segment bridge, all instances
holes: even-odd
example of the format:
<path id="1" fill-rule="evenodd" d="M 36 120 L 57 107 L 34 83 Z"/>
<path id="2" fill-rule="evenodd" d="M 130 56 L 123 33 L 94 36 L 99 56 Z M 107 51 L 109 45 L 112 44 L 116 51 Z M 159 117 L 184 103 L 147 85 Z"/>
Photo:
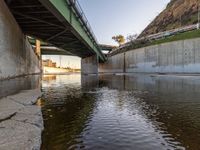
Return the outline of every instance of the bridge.
<path id="1" fill-rule="evenodd" d="M 105 57 L 101 50 L 88 22 L 79 4 L 76 0 L 5 0 L 6 3 L 14 17 L 21 29 L 24 34 L 35 38 L 50 44 L 58 48 L 49 50 L 44 53 L 47 54 L 58 54 L 75 55 L 80 57 L 85 58 L 93 56 L 97 56 L 98 60 L 102 62 L 105 61 Z M 61 50 L 59 52 L 56 50 Z"/>
<path id="2" fill-rule="evenodd" d="M 41 72 L 41 68 L 40 57 L 38 57 L 38 49 L 42 48 L 42 54 L 61 55 L 73 55 L 81 57 L 81 70 L 83 74 L 91 74 L 101 72 L 112 72 L 123 72 L 127 73 L 134 72 L 158 72 L 160 73 L 173 72 L 186 73 L 191 72 L 195 73 L 200 70 L 199 65 L 200 59 L 199 54 L 199 39 L 190 40 L 171 43 L 167 43 L 163 45 L 156 45 L 149 47 L 145 47 L 118 54 L 112 57 L 106 58 L 102 51 L 105 50 L 109 51 L 113 49 L 113 47 L 108 45 L 99 45 L 84 14 L 76 0 L 1 0 L 0 5 L 0 79 L 7 79 L 15 77 L 39 73 Z M 27 37 L 32 37 L 41 41 L 41 43 L 47 43 L 47 45 L 38 46 L 37 42 L 35 42 L 35 52 Z M 188 28 L 185 28 L 178 31 L 188 30 Z M 160 36 L 154 34 L 154 37 L 159 38 Z M 190 29 L 196 28 L 196 25 L 189 28 Z M 106 62 L 103 64 L 99 64 L 99 62 Z M 195 66 L 191 69 L 189 66 Z"/>
<path id="3" fill-rule="evenodd" d="M 65 50 L 61 48 L 55 47 L 54 45 L 44 42 L 42 42 L 40 43 L 41 47 L 40 45 L 41 49 L 41 55 L 66 55 L 75 56 L 75 54 L 71 53 L 70 52 Z M 115 48 L 116 48 L 115 46 L 102 44 L 98 44 L 99 49 L 100 47 L 101 52 L 110 52 Z M 36 39 L 29 37 L 29 39 L 28 37 L 29 41 L 34 48 L 35 48 L 36 43 Z"/>
<path id="4" fill-rule="evenodd" d="M 75 54 L 71 53 L 70 52 L 60 48 L 58 48 L 52 45 L 41 45 L 41 55 L 63 55 L 76 56 Z M 107 53 L 112 51 L 115 47 L 113 46 L 107 45 L 103 45 L 99 44 L 99 46 L 101 50 L 102 53 Z M 35 47 L 35 44 L 32 46 Z"/>

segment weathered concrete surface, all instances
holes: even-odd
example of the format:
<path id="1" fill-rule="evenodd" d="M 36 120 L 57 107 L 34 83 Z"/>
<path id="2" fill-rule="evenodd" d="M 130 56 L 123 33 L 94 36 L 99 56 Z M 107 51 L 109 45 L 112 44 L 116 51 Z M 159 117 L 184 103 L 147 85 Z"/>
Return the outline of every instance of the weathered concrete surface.
<path id="1" fill-rule="evenodd" d="M 123 73 L 124 71 L 124 64 L 125 66 L 124 55 L 126 54 L 122 53 L 121 54 L 115 55 L 111 57 L 109 57 L 107 61 L 104 63 L 99 64 L 99 73 L 104 73 L 102 72 L 111 73 Z"/>
<path id="2" fill-rule="evenodd" d="M 13 95 L 23 90 L 30 90 L 38 88 L 40 88 L 41 84 L 41 79 L 40 75 L 33 75 L 29 76 L 22 77 L 6 80 L 1 80 L 0 83 L 0 99 L 9 95 Z"/>
<path id="3" fill-rule="evenodd" d="M 44 127 L 43 126 L 43 120 L 40 106 L 34 105 L 37 101 L 38 97 L 42 96 L 41 95 L 41 91 L 39 89 L 35 89 L 35 90 L 24 91 L 18 94 L 0 99 L 0 149 L 5 150 L 31 150 L 29 149 L 39 150 L 41 145 L 41 134 Z"/>
<path id="4" fill-rule="evenodd" d="M 32 47 L 29 43 L 25 36 L 22 32 L 20 28 L 12 15 L 7 7 L 7 6 L 3 0 L 1 1 L 0 2 L 0 79 L 2 79 L 19 76 L 24 75 L 32 74 L 41 72 L 40 71 L 39 60 L 34 51 Z"/>
<path id="5" fill-rule="evenodd" d="M 81 59 L 81 73 L 84 74 L 98 74 L 98 59 L 96 55 L 93 56 Z"/>
<path id="6" fill-rule="evenodd" d="M 122 70 L 127 73 L 191 73 L 193 74 L 200 73 L 200 38 L 196 38 L 196 39 L 185 40 L 168 43 L 137 49 L 133 50 L 120 54 L 110 57 L 106 63 L 99 66 L 99 72 L 119 72 Z M 125 55 L 125 57 L 122 56 Z M 124 68 L 122 67 L 125 66 Z"/>

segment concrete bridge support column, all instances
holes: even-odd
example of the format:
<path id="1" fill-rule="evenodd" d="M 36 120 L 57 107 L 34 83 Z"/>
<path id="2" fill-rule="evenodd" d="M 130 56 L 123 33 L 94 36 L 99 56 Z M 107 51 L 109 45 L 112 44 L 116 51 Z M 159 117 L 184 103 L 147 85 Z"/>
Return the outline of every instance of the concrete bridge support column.
<path id="1" fill-rule="evenodd" d="M 81 61 L 81 73 L 84 74 L 98 74 L 98 59 L 97 55 L 94 55 L 86 58 L 82 58 Z"/>
<path id="2" fill-rule="evenodd" d="M 41 72 L 43 72 L 42 63 L 41 50 L 41 44 L 40 40 L 36 40 L 36 46 L 35 44 L 36 48 L 35 46 L 35 52 L 38 57 L 39 61 L 39 65 Z"/>
<path id="3" fill-rule="evenodd" d="M 41 57 L 41 42 L 38 40 L 36 40 L 36 50 L 35 51 L 39 58 Z"/>

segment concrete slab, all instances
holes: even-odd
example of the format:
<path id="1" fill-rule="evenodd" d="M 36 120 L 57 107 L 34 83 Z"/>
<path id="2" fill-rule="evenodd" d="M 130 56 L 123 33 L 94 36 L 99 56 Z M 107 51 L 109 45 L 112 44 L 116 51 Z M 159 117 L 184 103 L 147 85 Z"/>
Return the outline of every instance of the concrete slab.
<path id="1" fill-rule="evenodd" d="M 39 106 L 33 105 L 35 104 L 37 100 L 41 95 L 40 89 L 35 89 L 37 90 L 22 91 L 22 92 L 12 96 L 10 96 L 0 99 L 0 149 L 7 150 L 39 150 L 41 145 L 41 136 L 43 128 L 43 121 L 41 109 Z"/>
<path id="2" fill-rule="evenodd" d="M 7 98 L 13 101 L 23 105 L 32 105 L 36 103 L 37 102 L 37 98 L 41 95 L 41 91 L 38 89 L 36 90 L 31 90 L 27 92 L 28 91 L 23 91 L 19 94 L 11 96 L 8 96 Z M 29 94 L 32 93 L 31 95 Z"/>

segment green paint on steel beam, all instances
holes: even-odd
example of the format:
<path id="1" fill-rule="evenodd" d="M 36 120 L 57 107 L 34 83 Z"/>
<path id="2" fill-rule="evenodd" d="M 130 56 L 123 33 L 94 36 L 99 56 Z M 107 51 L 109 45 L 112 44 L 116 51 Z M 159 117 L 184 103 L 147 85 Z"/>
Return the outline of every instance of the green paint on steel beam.
<path id="1" fill-rule="evenodd" d="M 66 20 L 67 22 L 71 24 L 71 25 L 74 29 L 81 37 L 81 38 L 85 40 L 85 41 L 90 47 L 101 59 L 103 61 L 105 60 L 105 56 L 100 52 L 100 48 L 91 40 L 89 36 L 84 29 L 84 28 L 79 20 L 76 16 L 74 12 L 71 9 L 66 0 L 49 0 L 60 13 Z"/>

